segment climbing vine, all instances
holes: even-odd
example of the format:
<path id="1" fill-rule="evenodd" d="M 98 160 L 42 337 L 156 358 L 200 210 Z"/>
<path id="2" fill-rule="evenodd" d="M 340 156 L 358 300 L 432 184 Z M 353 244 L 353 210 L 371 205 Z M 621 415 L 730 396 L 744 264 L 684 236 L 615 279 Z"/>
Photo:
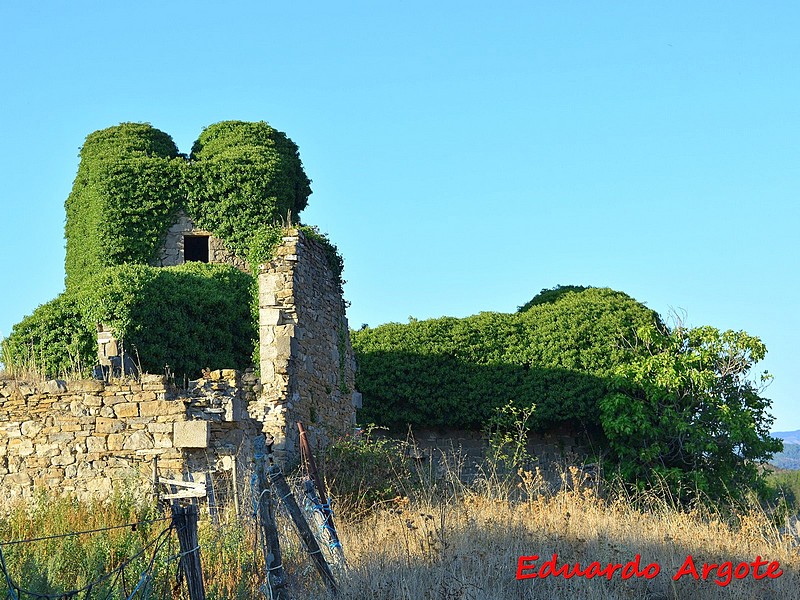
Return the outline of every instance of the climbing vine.
<path id="1" fill-rule="evenodd" d="M 66 281 L 68 288 L 76 285 L 106 267 L 126 263 L 147 264 L 153 259 L 169 226 L 173 223 L 184 197 L 183 178 L 186 166 L 170 136 L 148 124 L 125 123 L 95 132 L 87 137 L 80 154 L 81 160 L 72 190 L 65 203 L 66 213 Z"/>
<path id="2" fill-rule="evenodd" d="M 145 123 L 125 123 L 89 134 L 81 150 L 79 169 L 66 203 L 66 293 L 41 307 L 15 327 L 3 348 L 9 362 L 35 359 L 40 370 L 53 374 L 87 367 L 93 362 L 96 324 L 111 325 L 130 347 L 137 347 L 144 368 L 159 371 L 169 362 L 174 372 L 194 373 L 204 365 L 244 366 L 256 355 L 257 289 L 254 278 L 227 267 L 190 264 L 174 269 L 152 269 L 168 230 L 182 210 L 199 227 L 220 238 L 233 253 L 248 260 L 255 276 L 258 265 L 270 260 L 286 229 L 305 207 L 311 191 L 296 145 L 283 133 L 262 122 L 223 121 L 207 127 L 194 144 L 190 157 L 180 153 L 169 135 Z M 341 290 L 342 261 L 334 245 L 314 228 L 301 226 L 307 236 L 321 242 Z"/>
<path id="3" fill-rule="evenodd" d="M 205 366 L 242 369 L 249 365 L 252 348 L 257 332 L 249 310 L 252 277 L 231 266 L 188 263 L 175 267 L 157 268 L 144 265 L 122 265 L 106 269 L 39 308 L 14 327 L 4 344 L 4 353 L 13 365 L 28 365 L 49 377 L 82 370 L 85 375 L 95 363 L 96 350 L 95 339 L 97 322 L 110 326 L 118 338 L 124 341 L 126 350 L 136 357 L 145 371 L 156 373 L 163 372 L 166 364 L 175 373 L 196 377 Z"/>
<path id="4" fill-rule="evenodd" d="M 358 417 L 364 421 L 401 428 L 409 423 L 416 426 L 448 426 L 480 429 L 499 408 L 508 404 L 523 409 L 536 405 L 530 424 L 539 429 L 567 421 L 597 423 L 598 404 L 607 394 L 615 366 L 629 360 L 633 350 L 625 341 L 626 336 L 632 340 L 638 327 L 658 322 L 658 315 L 625 294 L 605 288 L 593 288 L 564 295 L 556 302 L 537 305 L 522 313 L 482 313 L 461 319 L 449 317 L 400 324 L 393 323 L 351 332 L 351 339 L 359 366 L 355 387 L 363 394 L 364 406 Z"/>
<path id="5" fill-rule="evenodd" d="M 253 242 L 253 231 L 261 235 L 281 224 L 287 224 L 304 209 L 311 191 L 310 182 L 303 169 L 297 146 L 283 133 L 262 122 L 225 121 L 210 126 L 202 132 L 192 149 L 187 177 L 188 196 L 187 211 L 199 227 L 212 232 L 223 240 L 234 253 L 240 256 L 249 256 Z"/>

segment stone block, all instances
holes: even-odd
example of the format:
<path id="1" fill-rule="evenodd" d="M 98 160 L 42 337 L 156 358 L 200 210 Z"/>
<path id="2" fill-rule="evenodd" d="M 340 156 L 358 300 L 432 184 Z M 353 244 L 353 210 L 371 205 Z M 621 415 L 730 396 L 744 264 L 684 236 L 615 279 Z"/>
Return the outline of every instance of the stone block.
<path id="1" fill-rule="evenodd" d="M 62 454 L 55 456 L 51 459 L 53 465 L 58 466 L 64 466 L 69 465 L 74 463 L 76 459 L 67 449 Z"/>
<path id="2" fill-rule="evenodd" d="M 105 451 L 107 449 L 105 437 L 91 436 L 86 439 L 86 443 L 88 452 L 92 453 Z"/>
<path id="3" fill-rule="evenodd" d="M 157 422 L 155 423 L 149 423 L 147 426 L 147 431 L 151 433 L 171 434 L 173 431 L 173 423 L 165 423 Z"/>
<path id="4" fill-rule="evenodd" d="M 258 278 L 259 288 L 260 293 L 272 293 L 279 289 L 283 286 L 283 277 L 278 273 L 261 273 Z"/>
<path id="5" fill-rule="evenodd" d="M 16 449 L 17 454 L 21 457 L 28 456 L 34 453 L 34 446 L 32 440 L 28 439 L 23 439 L 19 444 Z"/>
<path id="6" fill-rule="evenodd" d="M 75 439 L 74 433 L 68 432 L 63 432 L 59 431 L 58 433 L 54 433 L 47 436 L 47 442 L 51 444 L 63 444 L 71 442 Z"/>
<path id="7" fill-rule="evenodd" d="M 177 448 L 205 448 L 209 447 L 210 441 L 210 425 L 209 421 L 195 420 L 175 423 L 173 431 L 173 445 Z"/>
<path id="8" fill-rule="evenodd" d="M 132 434 L 123 442 L 123 450 L 139 450 L 152 449 L 154 446 L 152 437 L 146 431 L 137 431 Z"/>
<path id="9" fill-rule="evenodd" d="M 280 309 L 274 308 L 261 308 L 259 311 L 259 324 L 261 327 L 270 326 L 275 326 L 281 323 L 282 317 Z"/>
<path id="10" fill-rule="evenodd" d="M 106 440 L 108 449 L 110 451 L 115 451 L 122 450 L 125 435 L 117 433 L 108 435 Z"/>
<path id="11" fill-rule="evenodd" d="M 173 447 L 171 436 L 163 434 L 154 434 L 154 447 L 160 449 L 169 448 Z"/>
<path id="12" fill-rule="evenodd" d="M 102 397 L 97 395 L 85 394 L 83 399 L 83 403 L 88 407 L 100 407 L 102 404 Z"/>
<path id="13" fill-rule="evenodd" d="M 135 402 L 128 402 L 114 405 L 113 409 L 117 418 L 139 417 L 139 404 Z"/>
<path id="14" fill-rule="evenodd" d="M 242 401 L 238 398 L 234 397 L 224 404 L 225 411 L 223 415 L 223 421 L 230 422 L 240 421 L 242 418 Z"/>
<path id="15" fill-rule="evenodd" d="M 42 423 L 35 421 L 26 421 L 21 424 L 20 428 L 22 436 L 30 438 L 36 437 L 41 431 L 43 427 Z"/>
<path id="16" fill-rule="evenodd" d="M 120 432 L 125 428 L 125 424 L 121 420 L 103 417 L 97 417 L 96 422 L 95 431 L 98 433 L 103 433 L 107 434 Z"/>
<path id="17" fill-rule="evenodd" d="M 44 391 L 50 394 L 62 394 L 67 392 L 67 386 L 65 381 L 61 380 L 47 380 L 43 385 Z"/>
<path id="18" fill-rule="evenodd" d="M 111 406 L 118 403 L 131 401 L 129 399 L 129 395 L 122 392 L 116 392 L 105 391 L 103 394 L 103 404 L 107 406 Z"/>
<path id="19" fill-rule="evenodd" d="M 30 396 L 34 395 L 35 391 L 31 386 L 24 384 L 19 384 L 16 389 L 19 395 L 24 396 Z"/>
<path id="20" fill-rule="evenodd" d="M 79 400 L 75 399 L 70 404 L 70 413 L 76 417 L 85 416 L 89 414 L 89 408 L 82 401 L 82 399 Z"/>
<path id="21" fill-rule="evenodd" d="M 10 486 L 18 486 L 27 487 L 31 485 L 31 480 L 30 476 L 26 473 L 14 473 L 5 476 L 3 480 L 3 487 Z"/>
<path id="22" fill-rule="evenodd" d="M 112 491 L 112 482 L 110 478 L 96 478 L 94 479 L 90 479 L 86 484 L 87 491 L 99 497 L 109 496 Z"/>
<path id="23" fill-rule="evenodd" d="M 171 415 L 180 414 L 185 412 L 185 406 L 182 401 L 178 400 L 173 401 L 163 400 L 153 400 L 155 401 L 144 402 L 140 404 L 140 413 L 142 417 L 151 417 L 165 415 Z"/>

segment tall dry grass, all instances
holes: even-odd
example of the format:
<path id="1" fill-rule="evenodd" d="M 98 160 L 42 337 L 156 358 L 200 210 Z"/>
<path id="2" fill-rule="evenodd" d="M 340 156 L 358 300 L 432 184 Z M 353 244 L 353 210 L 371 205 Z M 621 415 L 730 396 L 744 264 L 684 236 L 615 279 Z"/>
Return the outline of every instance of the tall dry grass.
<path id="1" fill-rule="evenodd" d="M 522 472 L 523 484 L 534 490 L 525 501 L 498 500 L 493 494 L 464 492 L 438 501 L 401 499 L 357 523 L 344 523 L 341 532 L 350 567 L 341 577 L 341 599 L 477 600 L 484 599 L 693 599 L 800 599 L 800 531 L 796 526 L 783 532 L 760 507 L 724 517 L 709 509 L 680 510 L 661 498 L 644 498 L 648 510 L 636 509 L 630 498 L 619 492 L 608 499 L 599 498 L 593 486 L 576 485 L 579 471 L 571 469 L 561 490 L 551 494 L 535 493 L 543 487 L 535 474 Z M 634 578 L 622 580 L 619 570 L 613 578 L 555 577 L 517 580 L 518 557 L 539 555 L 539 565 L 556 553 L 560 564 L 624 563 L 641 555 L 641 566 L 656 562 L 661 572 L 652 579 Z M 758 556 L 767 561 L 778 561 L 783 574 L 775 579 L 734 579 L 724 587 L 713 582 L 720 578 L 716 571 L 705 581 L 697 581 L 688 575 L 675 582 L 672 577 L 691 554 L 699 571 L 704 563 L 751 562 Z M 308 585 L 296 597 L 323 598 L 324 594 Z"/>
<path id="2" fill-rule="evenodd" d="M 553 490 L 536 471 L 521 471 L 513 478 L 486 479 L 468 486 L 454 479 L 414 489 L 367 512 L 336 515 L 349 568 L 337 572 L 340 588 L 338 598 L 345 600 L 619 599 L 665 600 L 722 598 L 770 600 L 800 598 L 800 531 L 796 524 L 786 527 L 756 506 L 738 513 L 719 513 L 710 508 L 680 509 L 656 494 L 633 498 L 620 491 L 598 494 L 597 487 L 576 468 L 566 470 L 560 488 Z M 264 581 L 264 564 L 246 502 L 238 518 L 230 507 L 213 522 L 207 514 L 200 523 L 201 554 L 209 600 L 263 598 L 259 588 Z M 15 574 L 34 586 L 46 580 L 49 590 L 68 589 L 70 578 L 90 579 L 79 571 L 87 564 L 95 575 L 103 570 L 103 561 L 118 562 L 157 532 L 155 525 L 139 531 L 123 530 L 82 538 L 80 547 L 69 539 L 49 541 L 36 547 L 14 546 L 6 555 Z M 120 497 L 110 506 L 85 506 L 71 501 L 40 498 L 35 505 L 14 510 L 0 525 L 3 541 L 117 524 L 160 515 L 151 507 L 137 507 Z M 517 580 L 518 557 L 539 555 L 539 564 L 557 553 L 560 564 L 625 563 L 640 554 L 642 566 L 656 562 L 662 571 L 656 577 L 623 579 L 618 572 L 612 578 L 556 577 Z M 292 598 L 326 600 L 327 595 L 287 517 L 279 512 L 278 526 Z M 705 582 L 687 576 L 676 582 L 671 578 L 689 554 L 701 569 L 703 563 L 748 562 L 760 556 L 767 561 L 778 561 L 783 574 L 775 579 L 733 579 L 725 588 L 714 583 L 716 572 Z M 174 588 L 176 563 L 167 561 L 157 570 L 166 577 L 155 589 L 170 590 L 168 598 L 186 597 Z"/>

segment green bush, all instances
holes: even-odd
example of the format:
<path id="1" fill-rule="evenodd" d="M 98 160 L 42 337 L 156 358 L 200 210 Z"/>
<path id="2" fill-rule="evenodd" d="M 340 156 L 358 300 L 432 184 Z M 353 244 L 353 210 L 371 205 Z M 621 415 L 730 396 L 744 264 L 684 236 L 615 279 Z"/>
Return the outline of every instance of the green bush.
<path id="1" fill-rule="evenodd" d="M 109 325 L 123 342 L 125 351 L 134 357 L 145 371 L 162 373 L 167 363 L 175 373 L 196 377 L 204 366 L 244 369 L 249 364 L 257 332 L 250 308 L 252 277 L 230 266 L 196 263 L 188 263 L 177 267 L 159 268 L 142 265 L 125 265 L 107 268 L 80 286 L 70 289 L 55 300 L 40 307 L 14 328 L 5 343 L 5 352 L 12 365 L 35 364 L 37 370 L 49 376 L 58 376 L 75 364 L 75 357 L 80 356 L 84 372 L 95 363 L 96 350 L 95 339 L 97 322 Z"/>
<path id="2" fill-rule="evenodd" d="M 95 339 L 96 335 L 96 326 L 87 321 L 81 311 L 81 295 L 73 291 L 67 291 L 51 301 L 38 307 L 33 313 L 14 326 L 10 335 L 2 343 L 2 361 L 8 371 L 24 373 L 38 373 L 53 377 L 66 377 L 77 374 L 85 375 L 96 361 L 97 348 Z"/>
<path id="3" fill-rule="evenodd" d="M 537 405 L 530 422 L 533 428 L 542 429 L 564 421 L 580 421 L 597 424 L 598 404 L 608 391 L 608 380 L 617 364 L 628 359 L 635 352 L 626 342 L 626 337 L 634 338 L 637 327 L 658 322 L 657 315 L 625 294 L 605 288 L 591 288 L 578 293 L 566 294 L 555 302 L 534 306 L 525 312 L 512 314 L 484 313 L 461 319 L 447 317 L 403 324 L 394 323 L 352 332 L 351 336 L 359 367 L 356 384 L 364 397 L 364 407 L 358 416 L 363 420 L 402 429 L 407 423 L 417 427 L 445 426 L 480 429 L 499 408 L 510 403 L 522 408 Z"/>
<path id="4" fill-rule="evenodd" d="M 547 288 L 543 289 L 529 301 L 518 308 L 518 312 L 524 312 L 537 305 L 553 303 L 557 301 L 563 296 L 569 293 L 580 292 L 590 288 L 586 286 L 580 286 L 568 285 L 566 286 L 558 285 L 553 288 Z"/>
<path id="5" fill-rule="evenodd" d="M 331 496 L 335 501 L 334 510 L 347 518 L 365 512 L 376 504 L 390 500 L 399 496 L 406 496 L 412 483 L 412 470 L 410 464 L 398 442 L 374 435 L 376 428 L 371 425 L 355 434 L 349 434 L 336 440 L 326 447 L 322 455 L 321 468 Z"/>

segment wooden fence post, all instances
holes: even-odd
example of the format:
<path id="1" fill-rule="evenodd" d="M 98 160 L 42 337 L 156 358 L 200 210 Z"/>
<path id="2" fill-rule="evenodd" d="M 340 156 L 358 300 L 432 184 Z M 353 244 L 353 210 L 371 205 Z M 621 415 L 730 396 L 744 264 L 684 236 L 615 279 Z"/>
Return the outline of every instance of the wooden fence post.
<path id="1" fill-rule="evenodd" d="M 257 495 L 256 501 L 258 513 L 258 518 L 262 536 L 262 549 L 265 561 L 267 580 L 272 592 L 272 597 L 278 600 L 284 600 L 288 597 L 285 588 L 287 583 L 285 573 L 282 564 L 282 557 L 277 528 L 275 521 L 275 504 L 265 471 L 266 467 L 263 453 L 258 453 L 256 457 Z"/>
<path id="2" fill-rule="evenodd" d="M 314 564 L 321 576 L 328 590 L 335 595 L 337 591 L 337 586 L 334 577 L 310 528 L 290 489 L 282 472 L 278 466 L 274 465 L 269 468 L 270 480 L 289 513 L 308 552 Z"/>
<path id="3" fill-rule="evenodd" d="M 205 600 L 205 594 L 200 556 L 197 530 L 198 518 L 197 506 L 193 504 L 186 507 L 180 507 L 176 502 L 172 504 L 172 522 L 175 527 L 180 546 L 181 557 L 178 568 L 182 568 L 187 584 L 190 600 Z"/>

